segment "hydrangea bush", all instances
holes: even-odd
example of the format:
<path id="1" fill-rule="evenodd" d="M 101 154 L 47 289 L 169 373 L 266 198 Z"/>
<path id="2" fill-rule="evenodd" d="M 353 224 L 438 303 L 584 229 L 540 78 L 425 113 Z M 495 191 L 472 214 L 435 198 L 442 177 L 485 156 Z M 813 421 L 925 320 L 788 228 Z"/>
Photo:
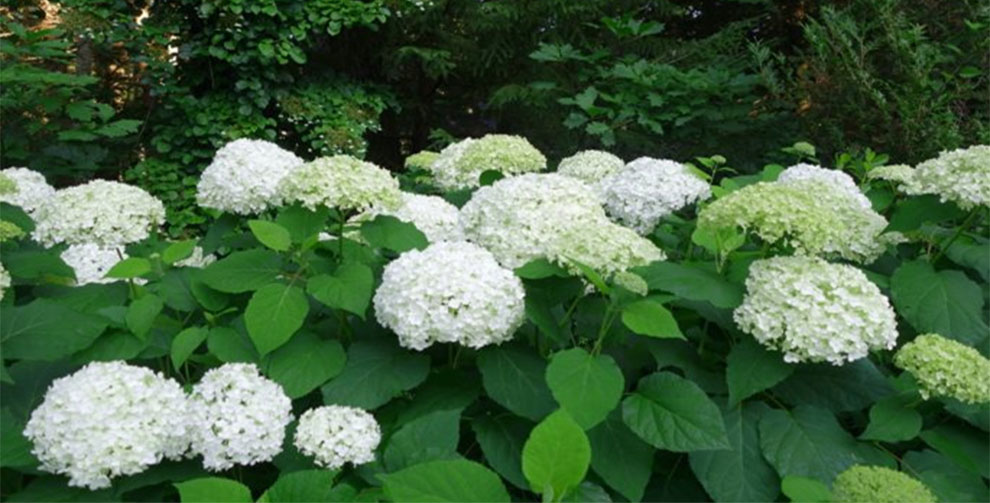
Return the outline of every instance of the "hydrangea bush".
<path id="1" fill-rule="evenodd" d="M 691 160 L 638 159 L 628 164 L 608 152 L 580 151 L 547 174 L 544 156 L 523 138 L 494 135 L 456 143 L 439 153 L 420 152 L 397 174 L 351 156 L 302 159 L 272 143 L 241 138 L 221 148 L 199 181 L 198 200 L 213 218 L 201 235 L 169 240 L 161 203 L 140 189 L 104 179 L 55 190 L 41 174 L 13 167 L 0 173 L 0 442 L 0 498 L 18 501 L 986 501 L 990 435 L 990 332 L 987 305 L 990 253 L 986 146 L 946 153 L 916 167 L 864 165 L 852 173 L 821 163 L 767 166 L 758 173 L 736 174 L 721 156 Z"/>

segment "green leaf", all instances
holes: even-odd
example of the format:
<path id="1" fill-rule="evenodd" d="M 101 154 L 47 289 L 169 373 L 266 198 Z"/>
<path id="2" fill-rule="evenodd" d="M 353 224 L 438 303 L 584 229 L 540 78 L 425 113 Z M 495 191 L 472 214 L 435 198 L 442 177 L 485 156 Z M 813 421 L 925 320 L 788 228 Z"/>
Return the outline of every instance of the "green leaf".
<path id="1" fill-rule="evenodd" d="M 11 468 L 32 468 L 38 466 L 39 462 L 31 453 L 33 445 L 22 433 L 25 424 L 17 419 L 6 407 L 0 410 L 0 467 Z"/>
<path id="2" fill-rule="evenodd" d="M 565 277 L 569 276 L 566 270 L 544 258 L 539 258 L 529 262 L 518 268 L 514 271 L 517 276 L 523 279 L 541 279 L 551 277 Z"/>
<path id="3" fill-rule="evenodd" d="M 81 365 L 94 361 L 103 361 L 126 360 L 135 358 L 150 345 L 151 341 L 140 339 L 130 333 L 123 331 L 112 331 L 102 335 L 90 346 L 72 355 L 72 361 Z"/>
<path id="4" fill-rule="evenodd" d="M 902 458 L 904 467 L 912 476 L 916 476 L 927 486 L 932 489 L 939 501 L 944 502 L 978 502 L 987 500 L 987 487 L 980 476 L 961 468 L 948 458 L 931 450 L 907 452 Z"/>
<path id="5" fill-rule="evenodd" d="M 629 304 L 622 310 L 622 320 L 625 326 L 635 333 L 658 338 L 674 338 L 685 339 L 677 323 L 672 314 L 662 304 L 648 299 L 644 299 Z"/>
<path id="6" fill-rule="evenodd" d="M 555 409 L 554 399 L 545 381 L 546 362 L 529 349 L 516 345 L 504 345 L 481 350 L 478 355 L 477 364 L 482 376 L 482 382 L 487 393 L 493 400 L 514 413 L 537 422 Z"/>
<path id="7" fill-rule="evenodd" d="M 937 333 L 969 345 L 977 346 L 985 341 L 990 328 L 983 320 L 984 297 L 980 286 L 965 276 L 962 272 L 951 270 L 935 271 L 931 264 L 923 261 L 903 263 L 894 273 L 891 279 L 892 298 L 897 311 L 920 333 Z"/>
<path id="8" fill-rule="evenodd" d="M 671 292 L 684 299 L 702 301 L 706 301 L 717 307 L 726 308 L 734 308 L 741 304 L 744 291 L 741 285 L 731 283 L 714 271 L 707 269 L 705 265 L 688 263 L 678 263 L 659 261 L 646 266 L 635 268 L 631 270 L 645 279 L 651 290 L 659 290 Z"/>
<path id="9" fill-rule="evenodd" d="M 151 271 L 151 264 L 149 260 L 141 257 L 130 257 L 118 262 L 107 271 L 104 277 L 111 278 L 117 278 L 126 279 L 138 277 Z"/>
<path id="10" fill-rule="evenodd" d="M 192 291 L 192 287 L 189 278 L 191 272 L 187 269 L 173 269 L 165 272 L 165 273 L 158 282 L 153 282 L 148 285 L 148 289 L 163 298 L 165 305 L 178 311 L 189 312 L 193 311 L 197 309 L 197 304 L 196 299 Z"/>
<path id="11" fill-rule="evenodd" d="M 317 210 L 313 211 L 296 204 L 285 208 L 280 211 L 275 222 L 288 231 L 293 242 L 297 243 L 301 243 L 311 238 L 316 236 L 325 228 L 329 211 L 325 206 L 320 206 Z"/>
<path id="12" fill-rule="evenodd" d="M 162 251 L 161 257 L 163 262 L 170 265 L 189 257 L 195 249 L 197 242 L 196 240 L 183 240 L 171 244 Z"/>
<path id="13" fill-rule="evenodd" d="M 480 464 L 462 459 L 433 461 L 412 466 L 398 472 L 378 476 L 383 482 L 384 493 L 391 501 L 424 502 L 480 502 L 509 502 L 510 498 L 498 476 Z"/>
<path id="14" fill-rule="evenodd" d="M 75 273 L 73 268 L 64 263 L 58 253 L 39 248 L 37 249 L 17 250 L 3 251 L 3 264 L 12 277 L 31 280 L 44 279 L 55 279 L 64 284 L 71 284 L 71 279 L 75 278 Z"/>
<path id="15" fill-rule="evenodd" d="M 587 432 L 592 449 L 592 469 L 609 485 L 630 501 L 641 501 L 645 490 L 651 476 L 655 450 L 630 431 L 622 420 L 620 410 L 615 410 L 606 420 Z"/>
<path id="16" fill-rule="evenodd" d="M 37 299 L 26 305 L 15 307 L 3 306 L 0 310 L 0 346 L 4 359 L 42 360 L 51 361 L 66 357 L 93 344 L 108 325 L 103 317 L 78 312 L 52 300 L 44 299 Z"/>
<path id="17" fill-rule="evenodd" d="M 726 379 L 729 391 L 729 404 L 734 405 L 755 394 L 776 385 L 794 372 L 795 366 L 784 362 L 781 353 L 768 351 L 754 340 L 746 337 L 744 340 L 732 347 L 727 357 Z"/>
<path id="18" fill-rule="evenodd" d="M 977 241 L 967 236 L 961 236 L 946 249 L 945 254 L 948 258 L 957 264 L 977 271 L 985 282 L 990 282 L 990 260 L 986 260 L 990 253 L 990 241 Z"/>
<path id="19" fill-rule="evenodd" d="M 986 478 L 990 477 L 990 459 L 987 455 L 986 444 L 986 433 L 962 424 L 944 423 L 923 431 L 920 436 L 924 442 L 968 471 Z"/>
<path id="20" fill-rule="evenodd" d="M 348 348 L 347 362 L 342 373 L 321 388 L 325 403 L 354 406 L 370 410 L 381 406 L 402 392 L 414 388 L 426 379 L 430 366 L 430 360 L 427 355 L 404 350 L 392 342 L 379 339 L 358 340 Z"/>
<path id="21" fill-rule="evenodd" d="M 281 385 L 288 396 L 293 399 L 301 397 L 322 385 L 342 371 L 346 362 L 346 352 L 337 340 L 325 340 L 308 331 L 302 331 L 290 339 L 287 343 L 272 352 L 267 361 L 265 375 Z"/>
<path id="22" fill-rule="evenodd" d="M 873 405 L 869 413 L 870 421 L 866 430 L 860 435 L 861 439 L 889 442 L 899 442 L 912 439 L 918 435 L 922 426 L 922 418 L 919 412 L 907 406 L 903 398 L 893 397 L 879 401 Z"/>
<path id="23" fill-rule="evenodd" d="M 253 235 L 264 245 L 276 251 L 288 251 L 292 241 L 289 231 L 277 223 L 261 220 L 249 220 L 248 225 Z"/>
<path id="24" fill-rule="evenodd" d="M 959 218 L 966 214 L 954 204 L 940 202 L 938 195 L 922 195 L 905 199 L 899 203 L 893 212 L 886 231 L 894 231 L 905 232 L 917 230 L 925 223 L 936 223 Z"/>
<path id="25" fill-rule="evenodd" d="M 619 403 L 624 387 L 624 376 L 612 358 L 606 355 L 593 356 L 580 347 L 555 353 L 546 370 L 546 381 L 554 397 L 564 410 L 584 429 L 589 429 L 602 421 Z"/>
<path id="26" fill-rule="evenodd" d="M 777 397 L 793 404 L 807 404 L 829 409 L 836 412 L 853 411 L 860 410 L 881 399 L 891 395 L 894 391 L 888 381 L 869 359 L 864 359 L 838 366 L 825 363 L 800 365 L 791 376 L 775 387 L 773 391 Z"/>
<path id="27" fill-rule="evenodd" d="M 582 428 L 569 415 L 566 411 L 559 410 L 548 416 L 533 429 L 523 448 L 522 457 L 522 470 L 533 491 L 542 494 L 545 501 L 560 501 L 572 489 L 578 486 L 584 479 L 591 461 L 591 449 L 589 441 Z"/>
<path id="28" fill-rule="evenodd" d="M 782 410 L 771 410 L 764 412 L 759 424 L 761 450 L 765 458 L 773 466 L 781 477 L 796 475 L 815 479 L 829 485 L 836 476 L 850 466 L 859 462 L 860 458 L 856 455 L 857 445 L 854 439 L 840 426 L 830 411 L 816 407 L 801 405 L 790 411 Z"/>
<path id="29" fill-rule="evenodd" d="M 174 368 L 178 371 L 187 359 L 206 339 L 210 331 L 203 327 L 195 326 L 185 329 L 178 333 L 172 341 L 171 350 L 171 358 Z"/>
<path id="30" fill-rule="evenodd" d="M 457 447 L 460 437 L 459 427 L 460 417 L 460 410 L 439 410 L 416 419 L 402 426 L 390 437 L 384 450 L 383 459 L 387 471 L 392 472 L 420 463 L 441 459 L 449 459 L 457 456 Z"/>
<path id="31" fill-rule="evenodd" d="M 696 451 L 689 454 L 690 466 L 700 482 L 714 501 L 775 501 L 779 492 L 777 475 L 774 470 L 763 458 L 760 450 L 758 428 L 760 417 L 769 408 L 762 402 L 752 402 L 744 405 L 721 409 L 726 428 L 730 451 Z"/>
<path id="32" fill-rule="evenodd" d="M 781 482 L 781 490 L 792 502 L 809 503 L 830 503 L 833 501 L 831 493 L 828 486 L 817 480 L 799 476 L 790 475 L 785 477 Z"/>
<path id="33" fill-rule="evenodd" d="M 392 216 L 380 215 L 362 225 L 360 231 L 362 235 L 372 247 L 388 249 L 400 253 L 414 249 L 422 250 L 428 246 L 428 241 L 425 235 L 412 224 L 400 220 Z"/>
<path id="34" fill-rule="evenodd" d="M 336 309 L 342 309 L 352 313 L 364 319 L 373 294 L 374 278 L 372 270 L 363 264 L 352 262 L 343 264 L 331 275 L 318 275 L 310 278 L 307 284 L 307 292 L 323 304 Z"/>
<path id="35" fill-rule="evenodd" d="M 304 470 L 287 473 L 283 472 L 272 486 L 268 488 L 262 496 L 258 499 L 259 503 L 282 503 L 348 501 L 346 500 L 333 498 L 334 492 L 333 482 L 335 471 L 320 469 L 318 470 Z"/>
<path id="36" fill-rule="evenodd" d="M 200 279 L 209 287 L 220 292 L 231 293 L 240 293 L 255 290 L 270 283 L 276 279 L 281 272 L 281 260 L 278 255 L 270 251 L 261 249 L 254 249 L 234 253 L 209 265 L 201 271 Z"/>
<path id="37" fill-rule="evenodd" d="M 729 445 L 724 422 L 718 408 L 697 385 L 670 372 L 658 372 L 640 379 L 637 391 L 623 401 L 623 419 L 633 432 L 641 438 L 657 448 L 679 452 L 715 449 L 728 449 Z"/>
<path id="38" fill-rule="evenodd" d="M 135 300 L 128 306 L 125 318 L 127 326 L 135 336 L 142 340 L 146 340 L 156 318 L 164 308 L 164 303 L 161 298 L 153 294 L 146 294 L 142 297 Z"/>
<path id="39" fill-rule="evenodd" d="M 309 310 L 309 304 L 305 294 L 300 288 L 279 283 L 272 283 L 257 290 L 252 296 L 244 312 L 244 319 L 247 330 L 259 353 L 263 356 L 286 343 L 302 325 Z"/>
<path id="40" fill-rule="evenodd" d="M 534 424 L 517 416 L 507 415 L 496 417 L 489 415 L 482 415 L 473 421 L 472 427 L 487 464 L 493 468 L 504 478 L 518 488 L 528 490 L 529 485 L 522 472 L 521 458 L 523 446 Z"/>
<path id="41" fill-rule="evenodd" d="M 249 488 L 238 482 L 228 479 L 216 477 L 207 477 L 174 484 L 180 495 L 181 503 L 248 503 L 253 502 Z"/>
<path id="42" fill-rule="evenodd" d="M 474 402 L 479 396 L 481 392 L 480 377 L 476 371 L 472 369 L 445 369 L 431 374 L 428 380 L 421 386 L 417 388 L 411 401 L 403 406 L 396 418 L 395 425 L 400 425 L 438 410 L 462 410 Z"/>
<path id="43" fill-rule="evenodd" d="M 209 352 L 220 360 L 227 363 L 238 362 L 257 363 L 260 358 L 253 344 L 248 336 L 230 327 L 215 327 L 210 330 L 207 340 L 207 345 Z"/>
<path id="44" fill-rule="evenodd" d="M 68 487 L 66 477 L 56 476 L 43 476 L 32 479 L 23 489 L 4 498 L 6 502 L 53 502 L 57 501 L 74 502 L 87 502 L 102 503 L 119 499 L 108 489 L 93 491 L 84 488 Z"/>

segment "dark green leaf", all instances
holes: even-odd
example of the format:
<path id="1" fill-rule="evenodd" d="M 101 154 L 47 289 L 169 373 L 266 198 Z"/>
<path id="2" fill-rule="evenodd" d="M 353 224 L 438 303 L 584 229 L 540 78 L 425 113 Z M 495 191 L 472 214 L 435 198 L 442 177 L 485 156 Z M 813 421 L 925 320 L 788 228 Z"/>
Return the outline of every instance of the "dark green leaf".
<path id="1" fill-rule="evenodd" d="M 307 284 L 307 292 L 319 301 L 335 309 L 342 309 L 355 314 L 364 319 L 369 304 L 373 293 L 374 277 L 371 269 L 360 263 L 353 262 L 343 264 L 331 275 L 318 275 L 310 278 Z"/>
<path id="2" fill-rule="evenodd" d="M 546 362 L 529 349 L 514 345 L 505 345 L 500 347 L 487 348 L 479 352 L 477 362 L 486 392 L 493 400 L 512 412 L 537 422 L 555 409 L 554 399 L 545 381 Z"/>
<path id="3" fill-rule="evenodd" d="M 252 296 L 245 309 L 244 320 L 248 333 L 259 353 L 263 356 L 286 343 L 302 325 L 309 310 L 309 304 L 306 296 L 300 288 L 279 283 L 272 283 L 257 290 Z"/>
<path id="4" fill-rule="evenodd" d="M 474 420 L 472 427 L 486 461 L 493 468 L 503 477 L 518 488 L 529 490 L 529 485 L 522 472 L 521 458 L 523 446 L 534 424 L 516 416 L 506 415 L 499 417 L 484 415 Z"/>
<path id="5" fill-rule="evenodd" d="M 653 467 L 654 449 L 632 433 L 622 420 L 620 410 L 615 410 L 606 420 L 587 432 L 592 448 L 592 469 L 611 487 L 631 501 L 640 501 L 651 476 Z"/>
<path id="6" fill-rule="evenodd" d="M 744 291 L 742 286 L 728 281 L 715 272 L 705 268 L 702 264 L 678 263 L 659 261 L 649 265 L 632 269 L 632 271 L 645 279 L 651 290 L 658 290 L 671 292 L 682 298 L 691 300 L 706 301 L 717 307 L 728 308 L 734 308 L 741 304 Z"/>
<path id="7" fill-rule="evenodd" d="M 246 334 L 229 327 L 215 327 L 210 330 L 207 341 L 208 351 L 222 361 L 227 363 L 240 362 L 257 363 L 260 358 L 250 339 Z"/>
<path id="8" fill-rule="evenodd" d="M 934 223 L 956 219 L 965 215 L 955 204 L 940 202 L 938 195 L 922 195 L 905 199 L 897 205 L 892 214 L 889 225 L 886 230 L 904 232 L 918 230 L 925 222 Z"/>
<path id="9" fill-rule="evenodd" d="M 301 397 L 325 383 L 343 370 L 346 360 L 346 354 L 340 343 L 335 340 L 325 340 L 307 331 L 302 331 L 291 338 L 289 342 L 272 352 L 267 362 L 265 374 L 273 380 L 281 385 L 288 396 L 293 399 Z"/>
<path id="10" fill-rule="evenodd" d="M 724 421 L 718 408 L 697 385 L 670 372 L 657 372 L 640 380 L 637 391 L 623 401 L 623 421 L 641 438 L 657 448 L 681 452 L 729 448 Z"/>
<path id="11" fill-rule="evenodd" d="M 776 385 L 794 372 L 795 366 L 784 362 L 781 353 L 769 351 L 752 339 L 746 338 L 731 348 L 727 358 L 726 378 L 729 391 L 729 404 L 733 405 L 757 393 Z"/>
<path id="12" fill-rule="evenodd" d="M 859 437 L 868 440 L 877 440 L 887 442 L 897 442 L 909 440 L 918 435 L 922 426 L 922 418 L 919 412 L 907 406 L 904 399 L 897 397 L 890 397 L 874 404 L 869 411 L 870 422 L 866 430 Z"/>
<path id="13" fill-rule="evenodd" d="M 234 253 L 209 265 L 203 269 L 200 278 L 207 286 L 221 292 L 234 293 L 240 293 L 255 290 L 272 282 L 278 277 L 281 271 L 281 260 L 277 254 L 267 250 L 254 249 Z"/>
<path id="14" fill-rule="evenodd" d="M 321 388 L 325 403 L 354 406 L 372 410 L 384 404 L 400 393 L 415 387 L 424 381 L 429 371 L 430 359 L 425 355 L 404 350 L 393 343 L 378 339 L 356 341 L 348 350 L 347 362 L 342 373 Z"/>
<path id="15" fill-rule="evenodd" d="M 3 306 L 0 310 L 0 341 L 2 341 L 2 352 L 5 359 L 45 360 L 51 361 L 66 357 L 75 352 L 90 346 L 104 330 L 108 323 L 101 317 L 78 312 L 68 308 L 57 302 L 46 299 L 37 299 L 29 304 L 17 307 Z"/>
<path id="16" fill-rule="evenodd" d="M 894 304 L 900 314 L 920 333 L 936 333 L 970 345 L 978 345 L 985 341 L 990 329 L 983 319 L 984 296 L 980 286 L 958 271 L 947 270 L 936 272 L 930 263 L 922 261 L 904 263 L 894 273 L 891 279 L 891 291 Z"/>
<path id="17" fill-rule="evenodd" d="M 771 410 L 764 412 L 759 424 L 760 436 L 760 445 L 764 456 L 782 477 L 794 475 L 812 478 L 829 485 L 836 476 L 850 466 L 862 460 L 856 455 L 857 443 L 838 423 L 832 413 L 825 409 L 801 405 L 791 411 L 781 410 Z"/>
<path id="18" fill-rule="evenodd" d="M 624 376 L 612 358 L 606 355 L 593 356 L 579 347 L 555 353 L 546 369 L 546 381 L 554 397 L 564 410 L 584 429 L 589 429 L 602 421 L 618 405 L 624 389 Z"/>
<path id="19" fill-rule="evenodd" d="M 851 411 L 863 409 L 878 400 L 891 395 L 894 391 L 887 380 L 869 359 L 864 358 L 860 360 L 840 366 L 825 363 L 800 365 L 790 376 L 774 388 L 774 394 L 792 404 L 806 404 L 829 409 L 836 412 Z"/>
<path id="20" fill-rule="evenodd" d="M 728 408 L 723 408 L 722 412 L 725 423 L 730 447 L 730 451 L 696 451 L 689 454 L 690 466 L 698 479 L 712 498 L 717 502 L 740 501 L 775 501 L 779 491 L 779 480 L 774 470 L 764 459 L 760 451 L 758 428 L 760 417 L 768 408 L 761 401 Z"/>
<path id="21" fill-rule="evenodd" d="M 174 368 L 178 371 L 187 359 L 206 339 L 210 331 L 203 327 L 195 326 L 185 329 L 178 333 L 172 341 L 170 355 Z"/>
<path id="22" fill-rule="evenodd" d="M 399 253 L 414 249 L 422 250 L 428 246 L 428 241 L 425 235 L 412 224 L 400 220 L 392 216 L 380 215 L 372 220 L 363 224 L 360 231 L 363 237 L 375 248 L 385 248 Z"/>
<path id="23" fill-rule="evenodd" d="M 125 318 L 127 326 L 135 336 L 142 340 L 146 340 L 156 318 L 161 312 L 164 307 L 164 303 L 161 298 L 153 294 L 145 294 L 144 296 L 132 302 L 128 307 Z"/>
<path id="24" fill-rule="evenodd" d="M 456 451 L 460 436 L 459 432 L 460 410 L 440 410 L 413 420 L 399 428 L 389 439 L 384 451 L 383 459 L 385 466 L 389 472 L 397 471 L 409 466 L 429 461 L 453 458 L 457 455 Z"/>
<path id="25" fill-rule="evenodd" d="M 412 466 L 395 473 L 378 476 L 382 480 L 385 494 L 391 501 L 468 503 L 473 502 L 485 503 L 509 502 L 510 498 L 498 476 L 480 464 L 462 459 L 433 461 Z"/>
<path id="26" fill-rule="evenodd" d="M 0 467 L 13 468 L 30 468 L 38 466 L 38 460 L 31 454 L 32 444 L 22 433 L 25 424 L 17 419 L 6 407 L 0 410 Z"/>
<path id="27" fill-rule="evenodd" d="M 658 338 L 674 338 L 685 339 L 677 323 L 672 314 L 662 304 L 648 299 L 644 299 L 627 305 L 622 312 L 622 320 L 625 326 L 635 333 Z"/>
<path id="28" fill-rule="evenodd" d="M 293 242 L 300 243 L 319 234 L 325 228 L 329 210 L 323 206 L 314 211 L 305 208 L 299 205 L 294 205 L 285 208 L 280 211 L 276 219 L 276 223 L 285 228 L 289 233 Z"/>

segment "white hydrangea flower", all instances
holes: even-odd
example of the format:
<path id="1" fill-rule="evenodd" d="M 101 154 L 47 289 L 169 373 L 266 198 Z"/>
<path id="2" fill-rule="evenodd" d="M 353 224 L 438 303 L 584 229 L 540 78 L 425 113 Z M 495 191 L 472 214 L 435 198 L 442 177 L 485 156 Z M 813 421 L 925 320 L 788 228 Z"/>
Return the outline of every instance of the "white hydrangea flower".
<path id="1" fill-rule="evenodd" d="M 515 269 L 536 258 L 552 256 L 552 246 L 569 227 L 595 224 L 607 219 L 597 197 L 586 185 L 577 180 L 557 174 L 526 174 L 501 180 L 477 190 L 461 210 L 460 219 L 462 229 L 466 238 L 490 251 L 503 266 Z"/>
<path id="2" fill-rule="evenodd" d="M 625 164 L 622 159 L 608 152 L 597 150 L 584 150 L 561 160 L 556 172 L 562 175 L 574 178 L 584 182 L 590 186 L 597 188 L 602 180 L 620 170 Z"/>
<path id="3" fill-rule="evenodd" d="M 76 278 L 76 285 L 112 283 L 120 280 L 115 278 L 105 278 L 106 273 L 121 260 L 129 258 L 123 247 L 111 246 L 103 246 L 92 243 L 71 245 L 59 255 L 67 265 L 73 268 Z M 142 283 L 146 281 L 138 278 L 137 282 Z"/>
<path id="4" fill-rule="evenodd" d="M 313 210 L 320 206 L 334 207 L 349 210 L 364 210 L 374 206 L 392 208 L 401 203 L 401 194 L 398 181 L 386 170 L 372 163 L 366 162 L 347 155 L 337 155 L 317 159 L 303 165 L 286 176 L 280 183 L 279 190 L 282 200 L 287 203 L 300 202 L 306 207 Z"/>
<path id="5" fill-rule="evenodd" d="M 21 207 L 28 215 L 33 215 L 41 205 L 48 201 L 55 195 L 56 191 L 52 186 L 48 184 L 44 176 L 40 173 L 30 169 L 18 167 L 0 170 L 0 174 L 6 175 L 10 180 L 14 182 L 17 188 L 15 192 L 7 194 L 0 194 L 0 202 L 4 202 Z"/>
<path id="6" fill-rule="evenodd" d="M 801 163 L 789 167 L 780 173 L 777 182 L 787 183 L 799 180 L 817 180 L 832 184 L 838 189 L 844 191 L 864 209 L 871 209 L 872 205 L 869 199 L 861 192 L 854 179 L 849 175 L 839 170 L 825 168 L 815 165 Z"/>
<path id="7" fill-rule="evenodd" d="M 181 267 L 202 268 L 216 261 L 217 257 L 213 254 L 204 254 L 203 248 L 197 245 L 193 250 L 189 257 L 178 261 L 173 264 L 176 267 Z"/>
<path id="8" fill-rule="evenodd" d="M 752 263 L 746 283 L 747 293 L 742 304 L 734 312 L 734 319 L 741 330 L 751 334 L 763 345 L 783 352 L 786 362 L 828 362 L 838 365 L 865 357 L 869 350 L 894 348 L 897 336 L 895 316 L 888 300 L 863 272 L 849 265 L 829 263 L 819 258 L 795 256 L 759 260 Z"/>
<path id="9" fill-rule="evenodd" d="M 468 138 L 450 145 L 441 151 L 439 157 L 430 164 L 428 169 L 432 174 L 437 187 L 446 191 L 468 189 L 480 186 L 479 178 L 482 173 L 489 170 L 499 171 L 507 176 L 543 171 L 546 167 L 546 158 L 523 137 L 500 134 L 490 134 L 478 139 Z"/>
<path id="10" fill-rule="evenodd" d="M 10 287 L 12 283 L 12 279 L 9 273 L 5 268 L 1 262 L 0 265 L 0 300 L 2 300 L 4 296 L 6 290 Z"/>
<path id="11" fill-rule="evenodd" d="M 35 212 L 36 227 L 32 235 L 34 239 L 48 247 L 63 242 L 70 244 L 94 243 L 105 246 L 123 245 L 145 239 L 165 221 L 165 210 L 161 201 L 138 187 L 106 180 L 94 180 L 87 183 L 59 190 Z"/>
<path id="12" fill-rule="evenodd" d="M 292 153 L 268 141 L 248 139 L 239 139 L 228 143 L 217 151 L 212 162 L 203 172 L 197 186 L 197 202 L 201 207 L 210 208 L 241 215 L 256 214 L 279 204 L 278 184 L 285 176 L 303 164 L 303 160 Z"/>
<path id="13" fill-rule="evenodd" d="M 87 487 L 92 490 L 109 487 L 111 478 L 139 473 L 165 458 L 180 459 L 189 446 L 188 401 L 179 384 L 148 369 L 116 362 L 93 362 L 71 375 L 57 379 L 50 385 L 40 406 L 33 411 L 23 434 L 33 443 L 32 453 L 39 459 L 43 471 L 70 476 L 69 486 Z"/>
<path id="14" fill-rule="evenodd" d="M 650 241 L 631 230 L 603 219 L 599 223 L 580 226 L 569 226 L 552 245 L 551 260 L 563 266 L 575 275 L 581 275 L 572 262 L 578 262 L 592 268 L 607 279 L 630 268 L 665 259 L 665 254 Z"/>
<path id="15" fill-rule="evenodd" d="M 373 415 L 359 408 L 345 406 L 331 405 L 310 409 L 301 416 L 295 433 L 294 444 L 301 453 L 315 458 L 316 465 L 332 470 L 339 469 L 346 463 L 357 465 L 368 463 L 375 459 L 375 451 L 381 440 L 381 429 Z"/>
<path id="16" fill-rule="evenodd" d="M 431 245 L 422 251 L 415 250 L 404 253 L 385 267 L 381 284 L 373 297 L 377 322 L 397 333 L 401 346 L 421 351 L 436 342 L 450 342 L 473 348 L 479 348 L 509 340 L 524 320 L 524 291 L 521 281 L 510 271 L 499 266 L 492 254 L 482 248 L 467 242 L 442 242 Z"/>
<path id="17" fill-rule="evenodd" d="M 990 206 L 990 145 L 976 145 L 969 148 L 943 152 L 937 157 L 923 162 L 916 167 L 913 175 L 913 184 L 907 187 L 916 189 L 918 193 L 937 194 L 942 201 L 952 201 L 965 210 L 978 206 Z"/>
<path id="18" fill-rule="evenodd" d="M 649 234 L 663 217 L 695 202 L 709 198 L 711 194 L 710 185 L 691 171 L 687 166 L 671 160 L 642 157 L 631 162 L 614 174 L 602 179 L 601 186 L 605 208 L 610 217 L 622 224 L 635 230 L 641 234 Z"/>
<path id="19" fill-rule="evenodd" d="M 897 165 L 888 165 L 875 167 L 868 172 L 866 176 L 872 180 L 880 179 L 889 181 L 899 186 L 900 189 L 907 194 L 920 194 L 923 192 L 914 179 L 914 168 L 906 165 L 899 164 Z"/>
<path id="20" fill-rule="evenodd" d="M 350 222 L 356 223 L 372 220 L 375 216 L 382 215 L 393 216 L 405 222 L 414 224 L 427 238 L 432 243 L 443 241 L 460 241 L 464 239 L 459 223 L 459 209 L 439 196 L 433 196 L 402 192 L 401 197 L 401 204 L 393 210 L 376 206 L 366 212 L 352 218 Z"/>
<path id="21" fill-rule="evenodd" d="M 285 434 L 285 428 L 292 419 L 290 399 L 278 384 L 260 375 L 255 364 L 229 363 L 208 371 L 193 388 L 191 396 L 192 452 L 203 456 L 203 466 L 212 471 L 226 470 L 236 465 L 249 465 L 269 461 L 281 451 Z"/>
<path id="22" fill-rule="evenodd" d="M 922 334 L 900 348 L 894 358 L 894 365 L 909 372 L 917 379 L 920 395 L 925 399 L 935 396 L 943 396 L 952 397 L 967 403 L 990 403 L 990 361 L 974 348 L 936 334 Z"/>

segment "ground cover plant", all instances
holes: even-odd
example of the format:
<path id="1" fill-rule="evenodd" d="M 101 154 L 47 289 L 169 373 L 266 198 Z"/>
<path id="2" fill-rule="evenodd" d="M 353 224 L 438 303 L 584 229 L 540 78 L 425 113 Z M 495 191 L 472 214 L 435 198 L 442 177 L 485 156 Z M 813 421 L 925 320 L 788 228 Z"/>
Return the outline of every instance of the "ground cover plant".
<path id="1" fill-rule="evenodd" d="M 738 174 L 724 156 L 676 160 L 643 157 L 628 162 L 605 151 L 581 151 L 554 166 L 522 136 L 486 135 L 414 155 L 400 174 L 346 155 L 307 158 L 263 140 L 240 138 L 218 149 L 196 183 L 196 202 L 207 217 L 203 234 L 178 241 L 168 236 L 164 204 L 140 188 L 105 179 L 54 190 L 40 173 L 18 167 L 0 170 L 0 349 L 1 495 L 15 501 L 987 501 L 990 418 L 990 330 L 988 326 L 990 147 L 976 146 L 942 153 L 915 166 L 887 165 L 885 155 L 842 156 L 822 167 L 806 142 L 783 149 L 792 164 L 768 164 L 755 174 Z"/>

